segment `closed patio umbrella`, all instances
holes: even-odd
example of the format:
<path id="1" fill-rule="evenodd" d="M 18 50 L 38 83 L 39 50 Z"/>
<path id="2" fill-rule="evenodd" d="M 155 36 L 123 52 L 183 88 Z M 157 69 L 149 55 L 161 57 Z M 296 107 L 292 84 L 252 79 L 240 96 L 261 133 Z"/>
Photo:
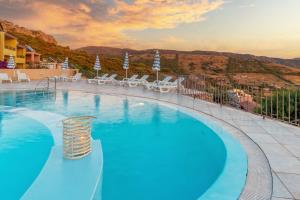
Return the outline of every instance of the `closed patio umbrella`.
<path id="1" fill-rule="evenodd" d="M 9 60 L 7 66 L 7 68 L 12 69 L 13 69 L 13 77 L 17 76 L 15 74 L 15 70 L 14 70 L 16 66 L 15 65 L 14 57 L 11 55 L 10 54 Z"/>
<path id="2" fill-rule="evenodd" d="M 154 57 L 154 62 L 152 68 L 152 70 L 156 71 L 156 72 L 157 84 L 158 82 L 158 71 L 160 71 L 160 58 L 159 51 L 157 50 Z"/>
<path id="3" fill-rule="evenodd" d="M 96 70 L 97 72 L 97 79 L 98 77 L 98 72 L 100 69 L 101 71 L 101 66 L 99 58 L 99 57 L 97 54 L 96 60 L 94 66 L 94 70 Z"/>
<path id="4" fill-rule="evenodd" d="M 66 70 L 69 68 L 68 58 L 67 56 L 62 66 L 63 74 L 62 72 L 61 80 L 65 81 L 66 80 L 68 79 Z"/>
<path id="5" fill-rule="evenodd" d="M 126 80 L 127 78 L 127 71 L 129 68 L 129 61 L 128 54 L 126 51 L 125 56 L 125 57 L 123 65 L 123 69 L 127 70 L 126 71 Z"/>
<path id="6" fill-rule="evenodd" d="M 62 66 L 62 69 L 68 69 L 69 67 L 68 61 L 68 57 L 67 56 Z"/>
<path id="7" fill-rule="evenodd" d="M 7 63 L 7 68 L 11 69 L 15 69 L 15 65 L 14 58 L 12 55 L 10 55 L 8 65 Z"/>

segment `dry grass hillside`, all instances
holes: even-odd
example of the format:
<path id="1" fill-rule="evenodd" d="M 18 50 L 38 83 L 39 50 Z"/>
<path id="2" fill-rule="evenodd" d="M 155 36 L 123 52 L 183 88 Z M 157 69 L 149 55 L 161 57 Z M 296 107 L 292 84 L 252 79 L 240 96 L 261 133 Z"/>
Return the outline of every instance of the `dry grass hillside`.
<path id="1" fill-rule="evenodd" d="M 160 50 L 162 72 L 168 74 L 182 74 L 198 76 L 205 75 L 206 79 L 212 81 L 221 80 L 230 83 L 250 84 L 261 85 L 268 85 L 276 87 L 281 87 L 290 84 L 295 84 L 299 85 L 300 79 L 300 63 L 297 63 L 297 59 L 284 59 L 264 57 L 260 57 L 249 55 L 217 52 L 197 51 L 193 51 L 189 52 L 185 51 L 165 50 Z M 91 55 L 100 54 L 122 58 L 123 54 L 127 51 L 130 55 L 130 61 L 134 63 L 142 63 L 149 68 L 151 67 L 155 50 L 152 49 L 139 51 L 130 49 L 123 49 L 107 47 L 84 47 L 79 50 L 84 51 Z"/>

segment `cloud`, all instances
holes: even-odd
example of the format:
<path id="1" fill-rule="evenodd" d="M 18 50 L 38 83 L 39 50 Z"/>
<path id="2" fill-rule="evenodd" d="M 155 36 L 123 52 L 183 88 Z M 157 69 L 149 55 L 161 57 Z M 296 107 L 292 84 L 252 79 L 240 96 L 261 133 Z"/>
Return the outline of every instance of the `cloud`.
<path id="1" fill-rule="evenodd" d="M 54 0 L 35 1 L 27 0 L 8 0 L 12 8 L 15 3 L 19 5 L 20 12 L 27 11 L 20 17 L 15 17 L 11 14 L 8 19 L 22 26 L 40 30 L 58 37 L 62 43 L 73 47 L 77 47 L 87 45 L 101 45 L 122 46 L 129 42 L 134 47 L 135 40 L 127 35 L 125 31 L 136 31 L 148 29 L 171 29 L 181 24 L 199 22 L 205 19 L 205 14 L 221 7 L 223 4 L 223 0 L 136 0 L 129 2 L 118 0 L 111 2 L 100 0 L 80 0 L 76 1 L 70 0 L 62 0 L 64 1 Z M 4 0 L 0 0 L 1 5 Z M 0 13 L 2 11 L 0 5 Z"/>
<path id="2" fill-rule="evenodd" d="M 115 1 L 116 6 L 109 9 L 109 15 L 115 18 L 119 24 L 123 23 L 127 25 L 132 29 L 142 29 L 153 28 L 157 29 L 174 28 L 179 24 L 186 23 L 198 22 L 203 20 L 205 14 L 218 8 L 224 3 L 220 0 L 211 1 L 205 0 L 187 0 L 183 1 L 173 0 L 137 0 L 130 4 L 120 0 Z"/>
<path id="3" fill-rule="evenodd" d="M 80 3 L 79 5 L 79 9 L 84 12 L 86 13 L 90 13 L 91 12 L 91 8 L 85 4 L 84 3 Z"/>
<path id="4" fill-rule="evenodd" d="M 166 37 L 160 40 L 163 42 L 173 44 L 178 44 L 183 43 L 186 41 L 184 39 L 173 36 L 170 36 Z"/>
<path id="5" fill-rule="evenodd" d="M 249 3 L 251 4 L 245 4 L 238 6 L 241 8 L 251 8 L 255 7 L 255 4 L 253 3 Z"/>

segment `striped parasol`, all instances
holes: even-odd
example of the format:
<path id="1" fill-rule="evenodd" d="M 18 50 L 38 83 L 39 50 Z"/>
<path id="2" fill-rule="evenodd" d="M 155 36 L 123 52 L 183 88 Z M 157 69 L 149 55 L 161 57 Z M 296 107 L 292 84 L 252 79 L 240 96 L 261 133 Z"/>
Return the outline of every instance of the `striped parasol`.
<path id="1" fill-rule="evenodd" d="M 62 66 L 62 69 L 68 69 L 69 67 L 68 58 L 67 56 Z"/>
<path id="2" fill-rule="evenodd" d="M 15 69 L 15 65 L 14 58 L 12 55 L 10 55 L 8 65 L 7 63 L 7 68 L 11 69 Z"/>
<path id="3" fill-rule="evenodd" d="M 127 70 L 126 71 L 126 80 L 127 78 L 127 71 L 129 68 L 129 63 L 128 52 L 126 52 L 125 55 L 125 57 L 123 65 L 123 69 Z"/>
<path id="4" fill-rule="evenodd" d="M 154 57 L 154 62 L 153 63 L 152 70 L 156 71 L 157 81 L 158 83 L 158 71 L 160 71 L 160 58 L 159 51 L 157 50 Z"/>
<path id="5" fill-rule="evenodd" d="M 96 70 L 97 72 L 97 78 L 98 76 L 98 72 L 100 69 L 101 71 L 101 66 L 98 54 L 97 56 L 96 59 L 94 66 L 94 70 Z"/>

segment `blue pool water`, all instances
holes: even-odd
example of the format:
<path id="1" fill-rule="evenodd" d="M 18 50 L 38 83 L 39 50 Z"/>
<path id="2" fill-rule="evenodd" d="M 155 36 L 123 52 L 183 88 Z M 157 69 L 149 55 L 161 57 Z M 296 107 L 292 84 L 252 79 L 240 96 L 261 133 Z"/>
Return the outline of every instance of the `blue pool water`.
<path id="1" fill-rule="evenodd" d="M 6 114 L 0 113 L 0 192 L 0 199 L 6 200 L 17 199 L 24 193 L 38 175 L 48 157 L 53 141 L 50 133 L 47 128 L 29 118 L 24 117 L 12 114 Z"/>
<path id="2" fill-rule="evenodd" d="M 0 92 L 0 133 L 0 199 L 19 199 L 39 173 L 47 159 L 53 142 L 51 134 L 47 128 L 38 122 L 15 113 L 7 111 L 13 108 L 23 108 L 48 111 L 68 116 L 81 115 L 92 115 L 97 117 L 93 123 L 93 139 L 100 139 L 103 147 L 104 161 L 102 193 L 102 200 L 114 200 L 118 199 L 133 200 L 151 200 L 155 199 L 190 200 L 198 198 L 218 179 L 225 165 L 226 157 L 226 150 L 223 142 L 214 132 L 202 123 L 188 115 L 176 110 L 154 103 L 123 97 L 104 95 L 97 95 L 80 92 L 59 91 L 47 94 L 31 92 Z"/>

